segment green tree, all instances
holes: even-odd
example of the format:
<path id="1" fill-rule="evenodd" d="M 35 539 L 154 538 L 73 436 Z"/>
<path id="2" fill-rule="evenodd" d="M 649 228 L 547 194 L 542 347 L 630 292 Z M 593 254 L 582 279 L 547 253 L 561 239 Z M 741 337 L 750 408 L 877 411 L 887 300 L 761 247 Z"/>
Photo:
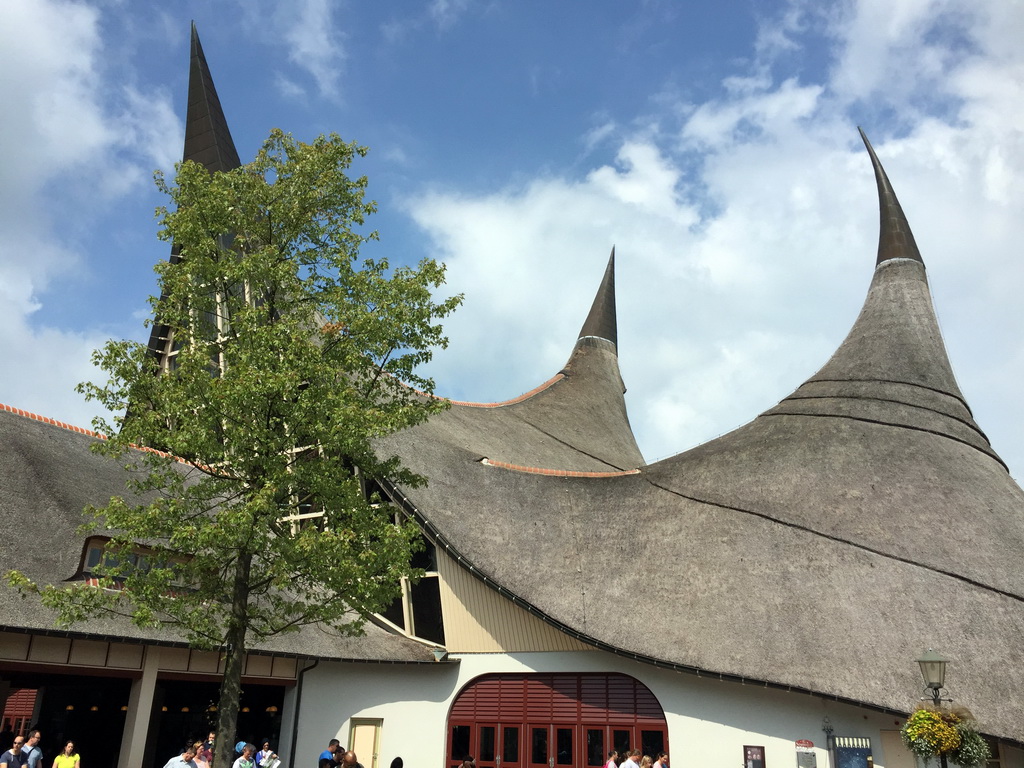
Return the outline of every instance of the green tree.
<path id="1" fill-rule="evenodd" d="M 109 341 L 93 358 L 109 379 L 103 384 L 81 384 L 79 390 L 111 412 L 129 415 L 95 427 L 112 436 L 94 447 L 138 469 L 126 495 L 89 512 L 92 528 L 112 532 L 105 561 L 95 571 L 104 587 L 34 585 L 13 571 L 8 579 L 24 590 L 38 591 L 63 625 L 103 613 L 122 614 L 144 628 L 172 624 L 196 647 L 220 649 L 226 662 L 218 709 L 216 764 L 229 767 L 239 707 L 242 666 L 247 648 L 310 623 L 326 624 L 356 634 L 369 614 L 381 610 L 396 597 L 401 576 L 414 575 L 409 564 L 418 531 L 364 493 L 366 481 L 384 478 L 414 486 L 424 482 L 392 455 L 379 455 L 378 438 L 421 422 L 445 406 L 417 371 L 446 340 L 438 322 L 461 303 L 461 296 L 435 301 L 433 294 L 444 282 L 444 267 L 426 258 L 416 267 L 390 267 L 386 260 L 359 259 L 359 248 L 377 233 L 362 234 L 365 219 L 376 207 L 365 199 L 366 178 L 349 178 L 350 164 L 366 150 L 332 135 L 307 144 L 274 130 L 253 162 L 229 172 L 212 174 L 191 161 L 179 165 L 173 185 L 157 174 L 157 184 L 173 204 L 159 210 L 161 239 L 172 242 L 180 256 L 158 266 L 161 297 L 151 299 L 155 319 L 173 340 L 173 353 L 161 361 L 138 342 Z M 295 516 L 315 509 L 323 514 L 313 525 L 298 526 Z M 161 449 L 138 452 L 134 444 Z"/>

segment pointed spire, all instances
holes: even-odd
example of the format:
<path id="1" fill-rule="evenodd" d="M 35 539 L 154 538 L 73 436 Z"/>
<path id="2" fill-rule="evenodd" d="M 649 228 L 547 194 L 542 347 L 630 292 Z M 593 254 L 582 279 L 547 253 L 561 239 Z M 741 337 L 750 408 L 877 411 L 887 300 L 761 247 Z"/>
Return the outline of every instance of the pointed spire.
<path id="1" fill-rule="evenodd" d="M 895 258 L 911 259 L 924 263 L 907 220 L 883 168 L 864 131 L 858 127 L 862 139 L 870 156 L 875 173 L 878 191 L 880 212 L 880 232 L 876 265 Z"/>
<path id="2" fill-rule="evenodd" d="M 580 331 L 579 338 L 590 337 L 604 338 L 617 346 L 617 331 L 614 272 L 615 250 L 613 246 L 606 270 L 587 318 Z"/>
<path id="3" fill-rule="evenodd" d="M 230 170 L 239 166 L 240 162 L 202 48 L 194 21 L 191 27 L 191 48 L 187 114 L 183 160 L 192 160 L 203 165 L 211 172 Z"/>
<path id="4" fill-rule="evenodd" d="M 880 203 L 881 227 L 877 265 L 861 312 L 847 336 L 830 360 L 795 392 L 763 416 L 807 416 L 849 419 L 943 437 L 974 448 L 1004 465 L 973 418 L 951 368 L 932 303 L 924 264 L 906 219 L 887 178 L 867 138 L 861 133 L 875 168 Z M 891 437 L 880 437 L 879 448 L 890 443 Z"/>
<path id="5" fill-rule="evenodd" d="M 212 172 L 233 170 L 241 165 L 239 158 L 229 131 L 195 25 L 194 20 L 191 25 L 191 42 L 188 99 L 183 159 L 199 163 Z M 162 367 L 169 363 L 175 342 L 167 326 L 160 322 L 154 322 L 150 333 L 149 352 L 156 357 Z M 170 263 L 177 263 L 180 258 L 178 248 L 174 246 L 170 255 Z"/>

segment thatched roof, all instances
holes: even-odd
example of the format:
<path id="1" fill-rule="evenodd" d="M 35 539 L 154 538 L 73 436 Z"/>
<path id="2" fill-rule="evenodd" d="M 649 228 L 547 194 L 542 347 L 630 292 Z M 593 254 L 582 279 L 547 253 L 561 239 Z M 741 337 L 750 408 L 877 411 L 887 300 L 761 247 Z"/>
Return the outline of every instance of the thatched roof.
<path id="1" fill-rule="evenodd" d="M 487 580 L 561 628 L 611 650 L 683 669 L 782 686 L 896 711 L 911 711 L 922 687 L 915 659 L 929 645 L 952 659 L 948 682 L 953 697 L 972 708 L 987 733 L 1024 743 L 1024 724 L 1012 704 L 1024 687 L 1021 638 L 1024 634 L 1024 495 L 978 428 L 952 375 L 931 303 L 923 262 L 892 189 L 869 145 L 878 183 L 882 224 L 878 261 L 862 314 L 832 359 L 789 397 L 739 430 L 631 474 L 629 461 L 607 460 L 605 474 L 579 460 L 580 451 L 556 451 L 544 439 L 528 444 L 526 432 L 494 433 L 492 411 L 452 412 L 393 438 L 392 447 L 430 481 L 426 488 L 400 492 L 433 536 Z M 578 396 L 531 415 L 538 435 L 556 434 L 572 414 L 595 413 L 599 420 L 618 408 L 610 393 L 610 344 L 602 361 L 570 378 Z M 512 469 L 484 457 L 520 465 Z"/>
<path id="2" fill-rule="evenodd" d="M 554 377 L 525 395 L 503 403 L 454 402 L 449 410 L 433 418 L 426 430 L 443 443 L 456 445 L 472 453 L 477 458 L 510 464 L 553 469 L 597 472 L 635 469 L 644 463 L 629 424 L 623 395 L 625 390 L 619 371 L 616 348 L 616 322 L 614 292 L 614 255 L 613 251 L 589 313 L 567 363 Z M 445 470 L 437 466 L 429 477 Z"/>
<path id="3" fill-rule="evenodd" d="M 77 575 L 85 539 L 77 530 L 84 521 L 83 510 L 88 504 L 105 504 L 112 495 L 126 495 L 125 482 L 129 475 L 122 463 L 93 453 L 88 447 L 98 438 L 91 433 L 0 406 L 0 518 L 13 528 L 0 542 L 0 559 L 5 571 L 14 567 L 39 584 L 58 584 Z M 429 647 L 368 623 L 363 637 L 343 637 L 333 630 L 314 626 L 269 641 L 255 650 L 292 656 L 369 661 L 434 662 Z M 54 614 L 32 597 L 24 598 L 8 587 L 0 590 L 0 630 L 54 632 Z M 183 644 L 182 637 L 173 632 L 140 629 L 126 620 L 111 618 L 84 622 L 69 629 L 71 634 L 125 641 Z"/>

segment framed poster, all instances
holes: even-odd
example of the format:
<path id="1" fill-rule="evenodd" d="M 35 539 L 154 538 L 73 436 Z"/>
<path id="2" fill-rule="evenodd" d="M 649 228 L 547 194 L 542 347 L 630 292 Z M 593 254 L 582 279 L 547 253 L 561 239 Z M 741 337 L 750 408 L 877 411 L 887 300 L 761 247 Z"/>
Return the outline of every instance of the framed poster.
<path id="1" fill-rule="evenodd" d="M 744 753 L 744 764 L 745 768 L 765 768 L 764 746 L 752 746 L 746 745 L 743 747 Z"/>

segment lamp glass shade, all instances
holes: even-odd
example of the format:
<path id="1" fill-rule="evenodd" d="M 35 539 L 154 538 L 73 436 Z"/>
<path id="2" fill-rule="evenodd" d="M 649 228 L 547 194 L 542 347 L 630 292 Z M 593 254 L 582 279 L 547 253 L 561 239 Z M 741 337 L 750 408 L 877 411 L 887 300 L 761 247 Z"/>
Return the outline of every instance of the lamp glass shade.
<path id="1" fill-rule="evenodd" d="M 918 660 L 925 683 L 926 687 L 938 690 L 944 687 L 944 679 L 947 660 L 935 651 L 929 648 Z"/>

